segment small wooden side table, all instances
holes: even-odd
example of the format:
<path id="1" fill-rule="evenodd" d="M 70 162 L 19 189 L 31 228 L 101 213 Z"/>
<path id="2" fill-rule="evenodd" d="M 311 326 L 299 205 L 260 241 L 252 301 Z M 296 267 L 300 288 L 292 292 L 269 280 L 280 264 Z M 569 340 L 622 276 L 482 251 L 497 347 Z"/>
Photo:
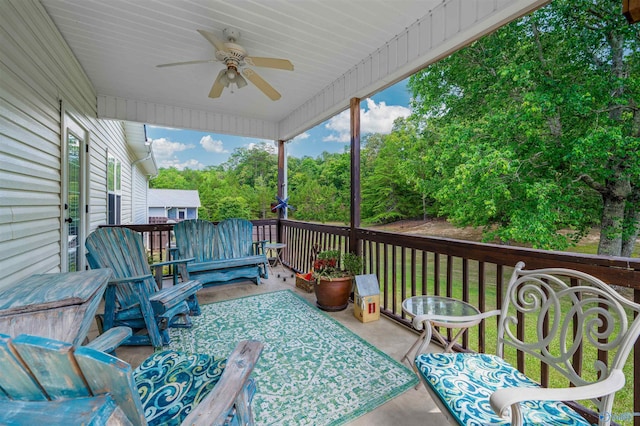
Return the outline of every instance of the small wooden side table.
<path id="1" fill-rule="evenodd" d="M 13 337 L 23 333 L 47 337 L 71 343 L 76 346 L 82 345 L 113 272 L 109 269 L 97 269 L 88 271 L 34 275 L 12 285 L 0 288 L 0 333 L 7 334 Z"/>

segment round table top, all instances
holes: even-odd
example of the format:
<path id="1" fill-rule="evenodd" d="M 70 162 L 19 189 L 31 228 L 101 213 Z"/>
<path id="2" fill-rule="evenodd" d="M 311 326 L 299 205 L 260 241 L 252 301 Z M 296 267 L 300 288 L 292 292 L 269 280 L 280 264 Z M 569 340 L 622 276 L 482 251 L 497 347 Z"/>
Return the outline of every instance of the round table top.
<path id="1" fill-rule="evenodd" d="M 461 321 L 464 321 L 464 317 L 476 315 L 480 314 L 480 311 L 472 305 L 466 302 L 448 297 L 438 296 L 428 296 L 416 296 L 406 299 L 402 303 L 402 308 L 405 313 L 412 316 L 425 315 L 430 315 L 453 316 L 461 317 Z"/>
<path id="2" fill-rule="evenodd" d="M 265 248 L 268 249 L 278 249 L 285 248 L 287 244 L 283 243 L 265 243 Z"/>

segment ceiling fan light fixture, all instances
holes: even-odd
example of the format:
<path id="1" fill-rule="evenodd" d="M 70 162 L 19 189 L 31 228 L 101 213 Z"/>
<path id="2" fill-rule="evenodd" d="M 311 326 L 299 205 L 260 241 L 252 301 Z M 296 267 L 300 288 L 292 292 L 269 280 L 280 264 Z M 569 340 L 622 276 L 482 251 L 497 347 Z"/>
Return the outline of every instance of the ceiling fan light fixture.
<path id="1" fill-rule="evenodd" d="M 242 88 L 246 86 L 247 86 L 247 82 L 245 78 L 239 74 L 236 77 L 236 79 L 234 81 L 236 84 L 238 88 Z"/>

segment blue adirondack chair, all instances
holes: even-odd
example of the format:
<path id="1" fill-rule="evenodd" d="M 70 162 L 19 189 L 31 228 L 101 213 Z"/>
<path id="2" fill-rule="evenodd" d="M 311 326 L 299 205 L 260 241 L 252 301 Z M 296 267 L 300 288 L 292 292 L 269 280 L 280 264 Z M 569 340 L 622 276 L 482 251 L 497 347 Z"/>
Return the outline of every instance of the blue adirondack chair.
<path id="1" fill-rule="evenodd" d="M 252 424 L 251 400 L 255 391 L 255 384 L 250 376 L 263 347 L 259 341 L 241 341 L 227 359 L 201 354 L 189 354 L 168 350 L 155 353 L 134 370 L 125 362 L 102 351 L 101 336 L 86 346 L 75 348 L 72 344 L 38 336 L 20 335 L 14 338 L 0 334 L 0 387 L 3 391 L 0 398 L 0 424 L 22 425 L 61 424 L 107 425 L 112 424 L 154 425 L 205 424 L 209 425 L 236 424 Z M 124 330 L 130 335 L 131 329 L 121 327 L 109 330 L 122 335 Z"/>
<path id="2" fill-rule="evenodd" d="M 260 277 L 268 278 L 268 267 L 266 253 L 264 247 L 265 241 L 253 242 L 253 225 L 250 221 L 243 219 L 231 219 L 223 220 L 217 225 L 205 220 L 198 219 L 181 221 L 174 226 L 178 259 L 195 259 L 185 265 L 188 278 L 199 280 L 204 285 L 208 285 L 232 282 L 245 279 L 253 280 L 256 284 L 260 284 Z"/>
<path id="3" fill-rule="evenodd" d="M 140 345 L 150 344 L 157 348 L 169 343 L 168 326 L 191 327 L 190 315 L 200 315 L 200 310 L 196 294 L 202 287 L 200 282 L 193 280 L 180 283 L 170 287 L 159 289 L 152 274 L 140 234 L 130 229 L 118 227 L 98 228 L 88 236 L 86 243 L 88 263 L 92 269 L 109 268 L 113 271 L 114 279 L 110 281 L 105 294 L 105 309 L 102 329 L 107 330 L 116 326 L 128 326 L 136 333 L 123 344 Z M 165 262 L 161 265 L 188 261 Z"/>

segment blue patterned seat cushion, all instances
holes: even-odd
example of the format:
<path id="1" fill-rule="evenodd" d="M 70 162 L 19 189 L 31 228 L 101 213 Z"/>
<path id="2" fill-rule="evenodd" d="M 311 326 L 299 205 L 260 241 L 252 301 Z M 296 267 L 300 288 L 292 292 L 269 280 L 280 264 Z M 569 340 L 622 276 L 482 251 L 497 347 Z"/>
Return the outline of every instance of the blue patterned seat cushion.
<path id="1" fill-rule="evenodd" d="M 429 386 L 439 397 L 454 418 L 462 425 L 508 425 L 509 421 L 498 416 L 490 406 L 489 397 L 495 390 L 512 387 L 539 387 L 539 385 L 528 378 L 501 358 L 494 355 L 461 353 L 429 353 L 416 356 L 416 367 Z M 587 421 L 566 405 L 560 402 L 544 401 L 524 401 L 521 405 L 525 425 L 590 425 Z"/>
<path id="2" fill-rule="evenodd" d="M 154 354 L 147 359 L 134 371 L 133 375 L 141 400 L 145 417 L 150 426 L 159 425 L 180 425 L 183 420 L 200 401 L 207 396 L 219 380 L 226 364 L 226 359 L 222 358 L 216 359 L 211 356 L 203 354 L 188 354 L 170 350 L 165 350 Z M 250 395 L 251 398 L 256 388 L 252 383 Z M 235 420 L 230 416 L 231 423 Z"/>

